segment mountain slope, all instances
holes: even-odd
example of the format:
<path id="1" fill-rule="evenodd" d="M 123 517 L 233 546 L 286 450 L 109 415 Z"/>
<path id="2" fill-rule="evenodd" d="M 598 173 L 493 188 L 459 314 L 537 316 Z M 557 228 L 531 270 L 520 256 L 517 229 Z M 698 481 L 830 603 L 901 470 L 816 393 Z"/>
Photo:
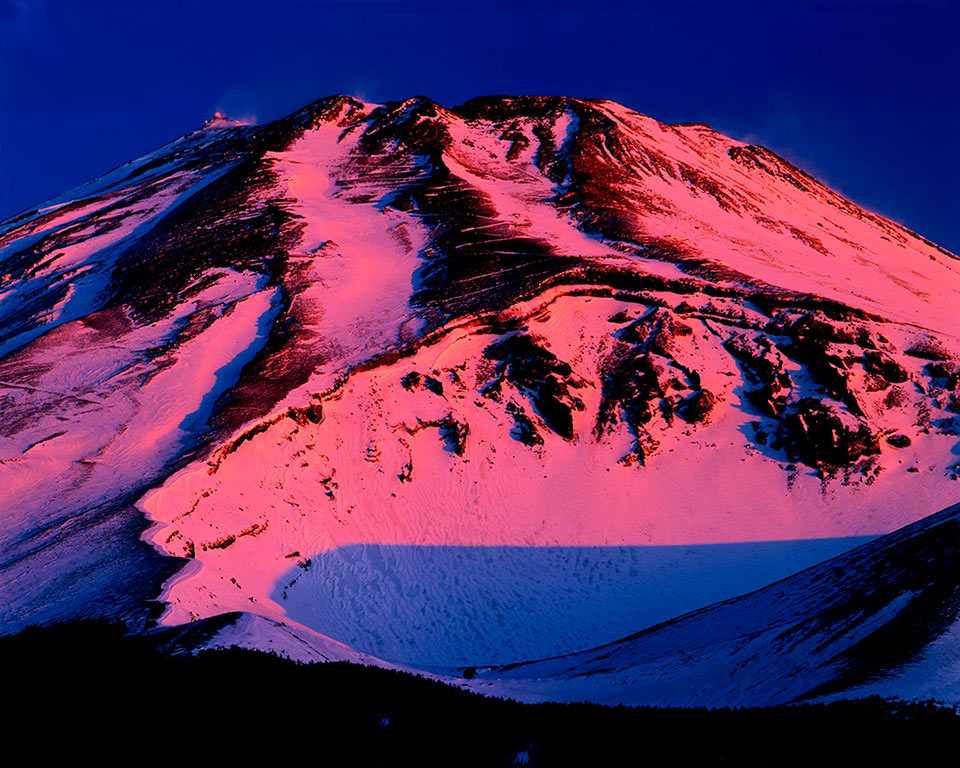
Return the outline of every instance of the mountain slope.
<path id="1" fill-rule="evenodd" d="M 954 318 L 960 295 L 960 261 L 942 248 L 847 201 L 779 157 L 697 125 L 668 126 L 609 102 L 546 97 L 485 97 L 449 110 L 421 97 L 381 106 L 333 96 L 266 126 L 243 126 L 218 118 L 200 130 L 0 227 L 0 395 L 6 420 L 0 431 L 0 484 L 9 509 L 0 526 L 0 619 L 5 630 L 59 618 L 108 615 L 143 624 L 160 608 L 167 625 L 241 610 L 266 632 L 418 668 L 501 664 L 580 650 L 759 588 L 918 519 L 957 498 L 960 353 Z M 153 523 L 140 543 L 141 511 Z"/>
<path id="2" fill-rule="evenodd" d="M 478 672 L 472 687 L 512 698 L 593 700 L 601 702 L 669 706 L 711 706 L 774 705 L 838 691 L 860 695 L 878 690 L 900 697 L 960 701 L 960 656 L 956 642 L 960 603 L 960 574 L 957 551 L 960 541 L 960 504 L 749 595 L 739 597 L 652 628 L 606 646 L 568 656 Z M 909 674 L 919 666 L 924 675 Z"/>

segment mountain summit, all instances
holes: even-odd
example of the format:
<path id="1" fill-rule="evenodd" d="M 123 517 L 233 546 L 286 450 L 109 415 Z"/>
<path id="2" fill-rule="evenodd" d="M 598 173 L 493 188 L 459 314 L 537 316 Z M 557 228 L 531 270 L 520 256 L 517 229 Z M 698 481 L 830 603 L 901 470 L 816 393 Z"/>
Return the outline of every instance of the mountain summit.
<path id="1" fill-rule="evenodd" d="M 787 701 L 866 680 L 908 681 L 884 693 L 960 698 L 953 637 L 957 598 L 955 511 L 917 523 L 959 499 L 960 259 L 927 240 L 848 201 L 776 154 L 697 125 L 666 125 L 609 101 L 551 97 L 482 97 L 450 110 L 422 96 L 380 106 L 336 95 L 265 126 L 243 125 L 218 116 L 202 128 L 0 226 L 0 491 L 3 497 L 0 629 L 85 617 L 120 618 L 135 628 L 196 623 L 198 644 L 245 645 L 304 658 L 347 658 L 417 669 L 526 697 L 724 704 Z M 778 687 L 754 682 L 795 658 L 797 647 L 778 638 L 743 651 L 736 633 L 773 632 L 781 619 L 799 628 L 841 621 L 830 650 Z M 709 674 L 728 683 L 687 697 L 663 694 L 703 673 L 663 657 L 663 642 L 689 656 L 709 629 Z M 917 619 L 907 655 L 859 653 L 903 614 Z M 903 672 L 924 660 L 929 676 Z"/>

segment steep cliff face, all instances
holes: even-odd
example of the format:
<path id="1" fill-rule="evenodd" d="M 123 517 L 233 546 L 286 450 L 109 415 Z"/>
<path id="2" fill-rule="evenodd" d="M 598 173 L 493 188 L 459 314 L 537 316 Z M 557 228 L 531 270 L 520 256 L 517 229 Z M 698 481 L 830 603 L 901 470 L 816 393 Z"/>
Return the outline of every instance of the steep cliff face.
<path id="1" fill-rule="evenodd" d="M 8 508 L 0 527 L 4 627 L 87 614 L 145 618 L 144 600 L 159 599 L 167 624 L 242 610 L 314 639 L 329 635 L 358 651 L 421 667 L 498 663 L 579 650 L 768 584 L 874 536 L 920 519 L 957 497 L 960 353 L 954 318 L 960 302 L 960 260 L 922 238 L 851 203 L 774 154 L 696 125 L 668 126 L 611 102 L 539 97 L 484 97 L 450 110 L 422 97 L 382 106 L 333 96 L 267 126 L 244 126 L 218 118 L 199 130 L 0 227 L 0 484 Z M 402 577 L 426 568 L 445 575 L 413 589 Z M 602 607 L 585 620 L 584 607 L 610 582 L 628 586 L 597 598 Z M 394 621 L 423 630 L 396 646 Z M 564 588 L 539 592 L 535 582 L 547 572 Z M 134 502 L 152 524 L 140 544 Z M 511 609 L 490 598 L 514 589 Z M 583 563 L 613 576 L 586 579 Z M 470 636 L 450 634 L 456 614 Z"/>

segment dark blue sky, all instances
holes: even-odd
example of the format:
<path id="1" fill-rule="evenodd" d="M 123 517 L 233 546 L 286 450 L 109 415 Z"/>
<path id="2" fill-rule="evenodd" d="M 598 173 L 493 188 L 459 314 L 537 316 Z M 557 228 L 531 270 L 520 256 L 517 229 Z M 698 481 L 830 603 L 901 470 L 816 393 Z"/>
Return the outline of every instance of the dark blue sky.
<path id="1" fill-rule="evenodd" d="M 948 0 L 879 1 L 657 2 L 432 2 L 252 0 L 0 0 L 0 219 L 61 192 L 196 127 L 217 109 L 269 121 L 324 95 L 343 92 L 382 102 L 421 93 L 451 107 L 474 95 L 494 93 L 547 93 L 612 98 L 664 122 L 703 121 L 730 135 L 764 144 L 789 158 L 856 201 L 901 222 L 954 251 L 960 251 L 960 150 L 960 3 Z"/>

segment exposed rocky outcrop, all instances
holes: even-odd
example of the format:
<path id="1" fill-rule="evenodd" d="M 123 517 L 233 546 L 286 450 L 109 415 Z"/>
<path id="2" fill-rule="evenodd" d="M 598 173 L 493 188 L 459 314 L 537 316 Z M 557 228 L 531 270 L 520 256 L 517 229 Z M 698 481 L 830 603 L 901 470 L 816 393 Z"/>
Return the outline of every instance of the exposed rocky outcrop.
<path id="1" fill-rule="evenodd" d="M 504 383 L 509 383 L 528 398 L 538 414 L 553 431 L 566 439 L 574 438 L 573 412 L 584 410 L 583 400 L 574 393 L 585 384 L 573 371 L 569 364 L 559 360 L 552 352 L 537 343 L 535 338 L 525 333 L 517 333 L 488 346 L 484 352 L 484 356 L 495 362 L 494 377 L 482 390 L 486 396 L 496 398 L 502 396 Z"/>
<path id="2" fill-rule="evenodd" d="M 743 364 L 745 378 L 748 383 L 747 395 L 750 401 L 765 415 L 776 418 L 784 412 L 792 382 L 785 368 L 783 357 L 770 339 L 764 336 L 739 333 L 732 335 L 724 344 L 732 355 Z"/>
<path id="3" fill-rule="evenodd" d="M 784 416 L 783 424 L 787 431 L 788 450 L 798 458 L 811 466 L 828 465 L 847 465 L 864 456 L 879 452 L 877 438 L 864 421 L 851 417 L 835 404 L 806 397 Z"/>
<path id="4" fill-rule="evenodd" d="M 609 320 L 629 323 L 612 334 L 618 340 L 603 362 L 599 373 L 602 385 L 601 402 L 594 434 L 600 437 L 622 419 L 634 435 L 634 446 L 626 461 L 644 463 L 659 445 L 656 433 L 673 426 L 677 416 L 690 423 L 705 422 L 718 400 L 716 395 L 701 388 L 701 378 L 698 372 L 678 361 L 685 356 L 684 341 L 693 335 L 692 327 L 678 318 L 675 313 L 663 307 L 649 307 L 634 321 L 626 313 Z"/>

